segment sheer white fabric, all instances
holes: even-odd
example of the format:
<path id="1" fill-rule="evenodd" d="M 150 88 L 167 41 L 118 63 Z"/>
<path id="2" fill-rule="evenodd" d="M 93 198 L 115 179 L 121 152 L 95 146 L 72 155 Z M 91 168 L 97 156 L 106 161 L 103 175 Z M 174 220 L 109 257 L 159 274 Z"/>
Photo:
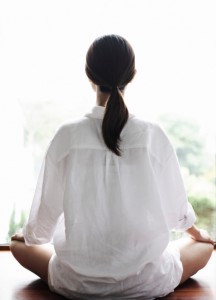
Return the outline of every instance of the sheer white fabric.
<path id="1" fill-rule="evenodd" d="M 138 274 L 143 271 L 146 265 L 160 257 L 168 245 L 170 229 L 185 230 L 193 225 L 195 218 L 193 210 L 187 199 L 175 152 L 168 138 L 162 129 L 157 125 L 143 121 L 131 115 L 121 134 L 121 141 L 122 156 L 118 157 L 106 148 L 101 133 L 101 127 L 104 111 L 104 107 L 96 106 L 91 113 L 79 120 L 62 126 L 57 132 L 50 144 L 43 163 L 28 222 L 24 229 L 24 236 L 27 245 L 48 243 L 53 239 L 57 259 L 61 266 L 66 266 L 65 273 L 68 268 L 79 274 L 103 282 L 116 282 Z"/>

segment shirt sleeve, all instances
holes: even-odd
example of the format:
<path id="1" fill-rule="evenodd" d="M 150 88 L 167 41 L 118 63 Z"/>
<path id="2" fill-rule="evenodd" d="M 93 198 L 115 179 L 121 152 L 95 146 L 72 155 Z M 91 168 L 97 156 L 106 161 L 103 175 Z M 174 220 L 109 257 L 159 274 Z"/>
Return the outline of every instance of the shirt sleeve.
<path id="1" fill-rule="evenodd" d="M 185 231 L 193 225 L 195 221 L 195 214 L 193 209 L 187 198 L 183 181 L 181 174 L 179 165 L 177 157 L 174 149 L 169 158 L 163 167 L 160 173 L 158 182 L 161 199 L 165 217 L 169 228 L 171 230 Z"/>
<path id="2" fill-rule="evenodd" d="M 24 238 L 27 245 L 48 243 L 52 240 L 54 232 L 60 216 L 63 210 L 63 193 L 59 176 L 57 165 L 52 161 L 51 157 L 47 154 L 43 162 L 41 170 L 39 176 L 35 193 L 33 201 L 30 212 L 29 218 L 27 223 L 23 229 Z"/>

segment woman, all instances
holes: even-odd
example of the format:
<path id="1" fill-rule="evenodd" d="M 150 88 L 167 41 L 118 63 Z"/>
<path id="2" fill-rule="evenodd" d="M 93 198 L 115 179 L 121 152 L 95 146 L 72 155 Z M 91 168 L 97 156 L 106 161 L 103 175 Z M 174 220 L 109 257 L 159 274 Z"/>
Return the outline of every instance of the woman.
<path id="1" fill-rule="evenodd" d="M 206 231 L 198 229 L 194 224 L 195 218 L 193 210 L 187 200 L 175 152 L 167 136 L 159 126 L 141 120 L 129 114 L 123 98 L 125 88 L 135 75 L 135 56 L 130 44 L 123 38 L 116 35 L 108 35 L 96 39 L 88 50 L 86 58 L 86 73 L 95 88 L 97 104 L 89 115 L 75 122 L 62 126 L 53 138 L 46 154 L 28 221 L 22 235 L 12 236 L 11 250 L 16 259 L 26 268 L 38 275 L 49 285 L 50 289 L 69 298 L 88 298 L 106 297 L 111 299 L 140 297 L 150 299 L 166 295 L 207 264 L 213 249 L 213 241 Z M 169 232 L 173 229 L 187 231 L 190 236 L 174 247 L 169 246 Z M 50 243 L 53 238 L 54 250 L 41 244 Z"/>

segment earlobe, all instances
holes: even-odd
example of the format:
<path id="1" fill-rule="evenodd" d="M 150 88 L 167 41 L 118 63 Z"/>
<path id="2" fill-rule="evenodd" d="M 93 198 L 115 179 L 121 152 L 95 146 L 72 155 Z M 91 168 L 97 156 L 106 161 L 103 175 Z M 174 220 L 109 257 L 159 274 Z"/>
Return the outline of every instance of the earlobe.
<path id="1" fill-rule="evenodd" d="M 90 83 L 92 87 L 92 88 L 96 93 L 97 88 L 96 84 L 94 84 L 91 80 Z"/>
<path id="2" fill-rule="evenodd" d="M 128 83 L 131 83 L 134 79 L 137 73 L 137 70 L 135 68 L 133 74 L 131 81 Z"/>
<path id="3" fill-rule="evenodd" d="M 137 73 L 137 68 L 136 70 L 135 68 L 134 73 L 133 80 L 134 78 L 135 77 Z"/>

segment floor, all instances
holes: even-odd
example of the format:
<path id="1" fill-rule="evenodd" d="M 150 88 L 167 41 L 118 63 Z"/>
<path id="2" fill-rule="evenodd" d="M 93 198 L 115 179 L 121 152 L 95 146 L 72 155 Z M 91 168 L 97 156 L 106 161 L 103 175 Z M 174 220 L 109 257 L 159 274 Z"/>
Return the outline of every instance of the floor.
<path id="1" fill-rule="evenodd" d="M 0 300 L 63 300 L 65 298 L 50 292 L 46 285 L 35 275 L 21 267 L 15 260 L 9 251 L 0 251 Z M 175 292 L 164 298 L 159 299 L 178 300 L 188 299 L 201 300 L 216 300 L 216 250 L 215 250 L 208 264 L 204 269 L 200 271 L 180 287 L 175 290 Z"/>

